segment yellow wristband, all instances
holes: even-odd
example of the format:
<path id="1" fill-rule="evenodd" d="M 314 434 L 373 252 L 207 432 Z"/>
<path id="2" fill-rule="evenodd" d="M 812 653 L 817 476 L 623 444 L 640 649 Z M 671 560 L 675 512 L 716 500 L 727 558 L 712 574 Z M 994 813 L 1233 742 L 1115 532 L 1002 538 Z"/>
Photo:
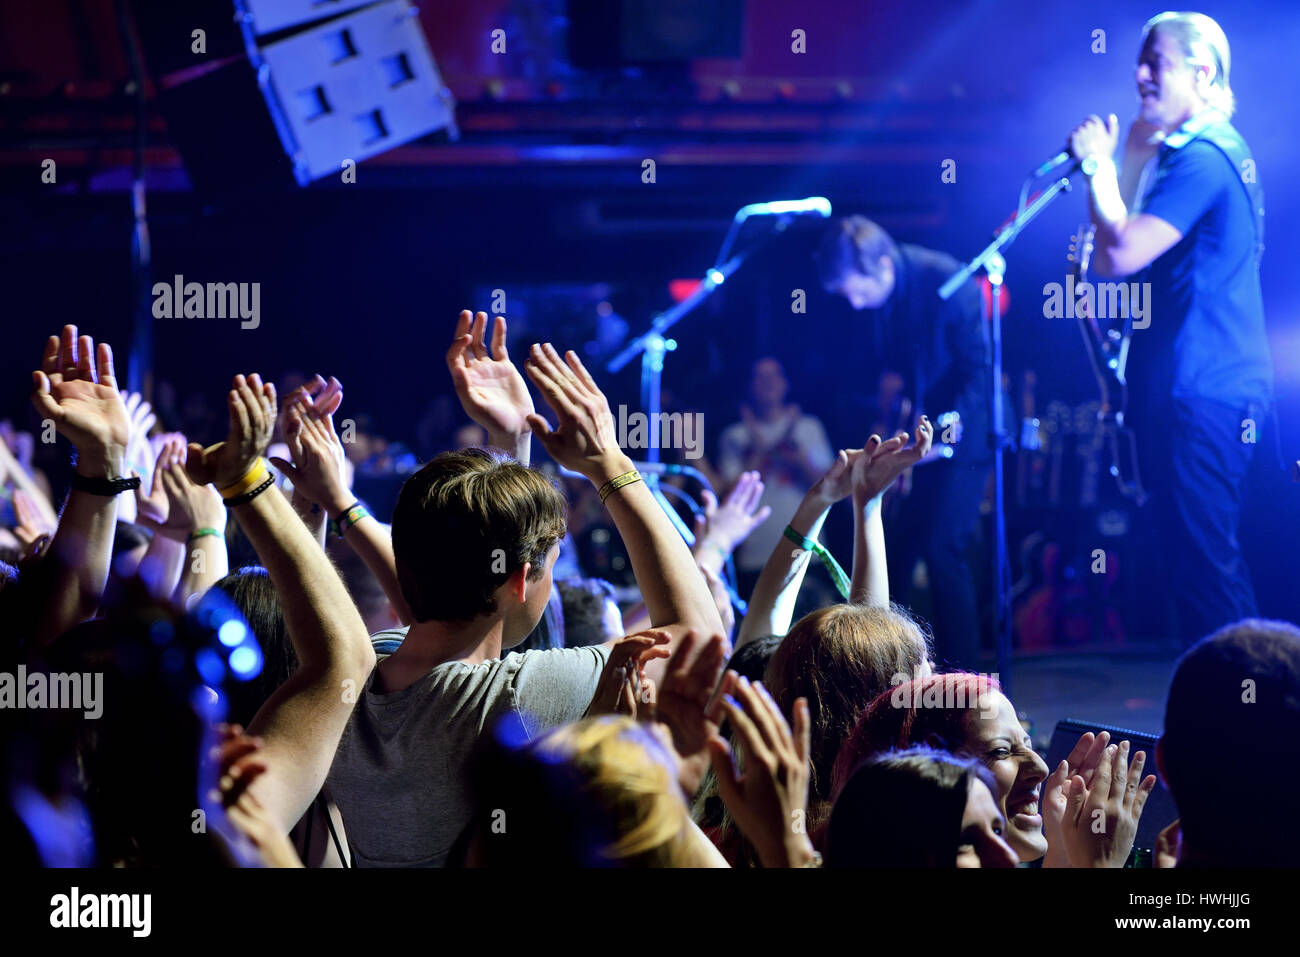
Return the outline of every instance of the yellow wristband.
<path id="1" fill-rule="evenodd" d="M 264 458 L 259 457 L 246 473 L 235 483 L 219 490 L 224 499 L 237 497 L 247 492 L 261 484 L 270 473 Z"/>
<path id="2" fill-rule="evenodd" d="M 598 491 L 602 505 L 612 493 L 626 486 L 642 480 L 640 473 L 636 469 L 615 477 L 604 484 Z"/>

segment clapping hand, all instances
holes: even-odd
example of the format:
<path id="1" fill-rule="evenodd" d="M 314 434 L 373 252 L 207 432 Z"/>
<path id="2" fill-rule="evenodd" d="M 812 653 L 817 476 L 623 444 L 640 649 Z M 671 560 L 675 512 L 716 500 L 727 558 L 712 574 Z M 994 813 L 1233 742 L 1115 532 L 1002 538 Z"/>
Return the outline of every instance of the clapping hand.
<path id="1" fill-rule="evenodd" d="M 638 703 L 653 703 L 653 686 L 644 673 L 644 664 L 653 658 L 669 658 L 669 650 L 664 647 L 670 640 L 669 632 L 661 630 L 649 630 L 621 638 L 614 642 L 586 715 L 621 714 L 636 719 L 638 712 Z"/>
<path id="2" fill-rule="evenodd" d="M 97 349 L 91 336 L 78 336 L 76 325 L 66 325 L 61 337 L 51 336 L 47 341 L 40 370 L 32 372 L 34 387 L 32 401 L 39 415 L 53 421 L 56 430 L 73 444 L 78 454 L 77 471 L 86 477 L 116 479 L 124 476 L 125 458 L 131 430 L 130 419 L 123 399 L 117 388 L 111 346 L 101 342 Z"/>
<path id="3" fill-rule="evenodd" d="M 703 752 L 710 737 L 716 733 L 719 720 L 719 706 L 716 700 L 710 705 L 722 674 L 725 660 L 725 642 L 723 636 L 717 635 L 701 640 L 693 628 L 685 634 L 669 660 L 656 698 L 655 719 L 668 727 L 677 753 L 684 758 Z"/>
<path id="4" fill-rule="evenodd" d="M 185 464 L 188 450 L 183 436 L 170 439 L 160 451 L 154 474 L 154 486 L 150 500 L 160 491 L 164 498 L 162 520 L 155 520 L 141 508 L 142 524 L 153 527 L 155 532 L 176 541 L 185 541 L 197 528 L 211 528 L 224 532 L 227 515 L 221 496 L 212 485 L 197 485 L 186 475 Z M 146 511 L 157 513 L 155 507 Z"/>
<path id="5" fill-rule="evenodd" d="M 712 491 L 706 489 L 700 494 L 705 511 L 695 518 L 696 545 L 693 550 L 697 556 L 709 548 L 714 548 L 724 563 L 736 547 L 771 515 L 770 506 L 758 507 L 765 488 L 758 471 L 743 472 L 720 506 Z"/>
<path id="6" fill-rule="evenodd" d="M 1108 746 L 1088 784 L 1081 775 L 1072 776 L 1066 796 L 1067 802 L 1060 830 L 1071 867 L 1123 867 L 1134 842 L 1143 808 L 1156 783 L 1155 775 L 1142 776 L 1146 754 L 1139 751 L 1130 766 L 1128 760 L 1130 745 L 1126 741 Z"/>
<path id="7" fill-rule="evenodd" d="M 275 456 L 270 461 L 293 482 L 295 495 L 300 495 L 334 515 L 347 508 L 351 501 L 345 479 L 345 453 L 334 426 L 332 416 L 342 402 L 341 384 L 333 376 L 328 382 L 318 375 L 312 385 L 295 390 L 286 401 L 281 427 L 293 462 Z"/>
<path id="8" fill-rule="evenodd" d="M 1043 783 L 1041 791 L 1041 802 L 1045 832 L 1050 847 L 1045 861 L 1045 865 L 1068 866 L 1060 831 L 1067 804 L 1067 796 L 1070 780 L 1075 776 L 1081 776 L 1086 784 L 1091 784 L 1092 778 L 1109 742 L 1109 732 L 1103 730 L 1099 735 L 1088 731 L 1081 736 L 1069 754 Z"/>
<path id="9" fill-rule="evenodd" d="M 551 343 L 544 345 L 534 344 L 526 364 L 527 373 L 557 416 L 558 425 L 553 431 L 544 418 L 533 412 L 526 416 L 527 424 L 554 460 L 563 467 L 579 472 L 598 485 L 632 467 L 617 442 L 613 418 L 608 402 L 574 351 L 568 351 L 563 361 Z"/>
<path id="10" fill-rule="evenodd" d="M 738 772 L 730 744 L 715 732 L 707 742 L 721 795 L 741 831 L 753 843 L 765 868 L 807 864 L 815 855 L 806 831 L 806 804 L 810 776 L 811 724 L 807 700 L 800 698 L 795 701 L 793 732 L 766 688 L 737 675 L 733 682 L 734 696 L 723 696 L 722 707 L 732 726 L 734 739 L 744 751 L 744 773 Z"/>
<path id="11" fill-rule="evenodd" d="M 871 435 L 860 455 L 852 462 L 851 477 L 855 502 L 866 503 L 879 498 L 902 473 L 924 457 L 930 450 L 933 439 L 933 427 L 927 416 L 922 416 L 915 432 L 913 446 L 907 447 L 908 433 L 902 432 L 890 439 L 882 441 L 877 435 Z"/>
<path id="12" fill-rule="evenodd" d="M 227 396 L 229 416 L 229 430 L 225 440 L 205 448 L 193 442 L 189 446 L 186 459 L 186 469 L 192 481 L 202 485 L 213 484 L 220 490 L 237 484 L 250 470 L 270 444 L 276 418 L 276 393 L 273 383 L 263 383 L 260 376 L 255 373 L 249 376 L 236 375 Z"/>
<path id="13" fill-rule="evenodd" d="M 470 310 L 461 310 L 454 339 L 446 358 L 456 392 L 467 415 L 487 431 L 491 444 L 513 452 L 518 440 L 529 431 L 528 418 L 535 410 L 526 382 L 509 358 L 506 345 L 506 319 L 498 315 L 494 320 L 490 348 L 484 345 L 488 317 L 483 311 L 472 316 Z"/>
<path id="14" fill-rule="evenodd" d="M 31 494 L 22 489 L 16 489 L 13 496 L 13 502 L 17 523 L 12 531 L 27 554 L 40 542 L 53 536 L 58 522 L 50 522 Z"/>

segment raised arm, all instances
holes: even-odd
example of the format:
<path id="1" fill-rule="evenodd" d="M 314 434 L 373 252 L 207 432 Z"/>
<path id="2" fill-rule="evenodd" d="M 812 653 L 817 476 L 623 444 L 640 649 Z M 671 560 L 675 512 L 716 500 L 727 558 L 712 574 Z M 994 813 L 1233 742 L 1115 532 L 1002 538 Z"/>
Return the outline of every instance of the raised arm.
<path id="1" fill-rule="evenodd" d="M 488 432 L 490 444 L 511 453 L 520 464 L 530 465 L 531 437 L 527 419 L 535 410 L 525 381 L 508 357 L 506 342 L 506 321 L 504 317 L 496 317 L 493 325 L 490 349 L 484 344 L 488 321 L 487 313 L 472 314 L 464 309 L 459 316 L 456 333 L 446 357 L 456 392 L 467 415 Z"/>
<path id="2" fill-rule="evenodd" d="M 398 581 L 389 528 L 380 522 L 353 497 L 344 480 L 342 445 L 334 427 L 332 415 L 341 401 L 341 386 L 336 379 L 330 378 L 330 400 L 325 402 L 299 401 L 289 405 L 284 418 L 286 437 L 293 463 L 275 457 L 273 463 L 288 475 L 294 484 L 294 493 L 302 495 L 332 519 L 344 540 L 361 558 L 378 581 L 402 623 L 411 624 L 413 618 Z"/>
<path id="3" fill-rule="evenodd" d="M 789 630 L 798 594 L 813 553 L 784 535 L 773 550 L 759 576 L 736 642 L 737 647 L 768 635 L 785 635 Z M 851 465 L 863 451 L 859 449 L 840 450 L 830 468 L 807 492 L 789 523 L 789 528 L 805 539 L 816 541 L 832 505 L 851 494 Z"/>
<path id="4" fill-rule="evenodd" d="M 606 494 L 605 503 L 626 547 L 653 627 L 669 631 L 672 640 L 671 649 L 691 627 L 708 636 L 723 632 L 723 626 L 704 577 L 699 572 L 690 551 L 643 481 L 634 481 Z M 550 343 L 533 346 L 525 369 L 557 416 L 558 426 L 552 431 L 544 418 L 532 412 L 526 421 L 556 463 L 584 475 L 599 491 L 614 479 L 634 474 L 634 465 L 617 444 L 613 419 L 607 400 L 575 353 L 570 350 L 563 361 Z M 662 677 L 663 663 L 656 660 L 648 664 L 647 671 L 656 681 Z"/>
<path id="5" fill-rule="evenodd" d="M 266 568 L 281 603 L 286 627 L 299 663 L 293 675 L 264 703 L 251 723 L 249 733 L 262 738 L 268 770 L 249 786 L 252 793 L 284 832 L 298 821 L 322 786 L 351 710 L 376 660 L 363 622 L 337 572 L 282 495 L 269 490 L 271 476 L 262 456 L 270 441 L 276 410 L 275 388 L 256 376 L 236 376 L 227 398 L 231 427 L 226 441 L 205 449 L 191 443 L 186 465 L 190 477 L 195 483 L 216 485 Z"/>
<path id="6" fill-rule="evenodd" d="M 155 535 L 154 544 L 166 542 L 179 551 L 180 557 L 177 580 L 173 581 L 168 592 L 184 607 L 228 573 L 228 555 L 224 535 L 227 517 L 221 496 L 213 485 L 196 485 L 185 472 L 187 446 L 182 436 L 170 440 L 160 451 L 155 469 L 154 484 L 165 497 L 165 518 L 160 524 L 141 512 L 141 522 L 152 527 Z"/>
<path id="7" fill-rule="evenodd" d="M 39 415 L 53 421 L 57 432 L 70 440 L 77 452 L 76 477 L 45 560 L 56 563 L 39 607 L 44 608 L 29 650 L 37 650 L 73 625 L 96 614 L 107 581 L 117 515 L 117 494 L 109 483 L 123 479 L 125 454 L 129 436 L 129 421 L 123 401 L 117 389 L 111 346 L 102 342 L 97 350 L 90 336 L 78 336 L 76 327 L 68 324 L 60 337 L 52 336 L 47 340 L 41 370 L 33 372 L 34 391 L 31 399 Z"/>
<path id="8" fill-rule="evenodd" d="M 883 442 L 873 435 L 852 468 L 854 515 L 854 549 L 850 601 L 873 606 L 887 606 L 890 600 L 881 504 L 884 493 L 905 470 L 920 461 L 929 453 L 933 439 L 933 426 L 925 415 L 916 428 L 914 445 L 907 447 L 908 435 L 903 432 Z"/>
<path id="9" fill-rule="evenodd" d="M 1112 113 L 1105 121 L 1093 114 L 1070 134 L 1071 150 L 1077 159 L 1096 162 L 1095 172 L 1089 176 L 1090 211 L 1092 221 L 1096 227 L 1094 265 L 1099 274 L 1120 276 L 1129 275 L 1146 267 L 1180 240 L 1183 234 L 1175 227 L 1157 216 L 1131 212 L 1142 164 L 1154 153 L 1143 139 L 1155 127 L 1136 122 L 1130 132 L 1123 178 L 1117 169 L 1113 157 L 1118 141 L 1118 118 Z"/>

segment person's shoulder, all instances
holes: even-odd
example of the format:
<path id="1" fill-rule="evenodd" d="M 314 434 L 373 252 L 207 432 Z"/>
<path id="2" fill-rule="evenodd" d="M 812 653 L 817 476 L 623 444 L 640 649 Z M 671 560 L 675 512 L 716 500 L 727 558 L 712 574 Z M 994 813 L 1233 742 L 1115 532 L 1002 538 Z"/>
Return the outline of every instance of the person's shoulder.
<path id="1" fill-rule="evenodd" d="M 532 677 L 541 672 L 560 674 L 567 672 L 585 673 L 592 667 L 603 668 L 610 655 L 610 647 L 605 644 L 560 648 L 531 650 L 521 653 L 511 653 L 506 659 L 508 666 L 521 678 Z"/>
<path id="2" fill-rule="evenodd" d="M 961 264 L 955 257 L 943 251 L 912 244 L 899 245 L 900 253 L 906 261 L 919 270 L 941 273 L 949 275 L 957 271 Z"/>
<path id="3" fill-rule="evenodd" d="M 1167 176 L 1176 175 L 1180 178 L 1195 177 L 1202 180 L 1218 180 L 1227 181 L 1235 179 L 1239 174 L 1225 150 L 1208 137 L 1200 136 L 1190 140 L 1179 148 L 1167 150 L 1158 168 L 1158 173 Z"/>

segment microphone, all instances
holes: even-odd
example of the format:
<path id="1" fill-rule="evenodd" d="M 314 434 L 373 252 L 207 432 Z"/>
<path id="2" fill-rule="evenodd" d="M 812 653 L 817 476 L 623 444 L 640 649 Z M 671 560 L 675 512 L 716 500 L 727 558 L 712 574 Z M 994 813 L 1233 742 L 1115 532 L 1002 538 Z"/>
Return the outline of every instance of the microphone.
<path id="1" fill-rule="evenodd" d="M 778 215 L 813 216 L 827 219 L 831 214 L 831 204 L 825 197 L 810 197 L 802 200 L 788 200 L 749 204 L 741 208 L 736 217 L 739 221 L 754 216 Z"/>
<path id="2" fill-rule="evenodd" d="M 1069 147 L 1042 164 L 1034 172 L 1032 177 L 1037 178 L 1045 175 L 1068 163 L 1073 162 L 1073 168 L 1069 171 L 1070 175 L 1079 167 L 1080 161 L 1074 159 Z"/>

